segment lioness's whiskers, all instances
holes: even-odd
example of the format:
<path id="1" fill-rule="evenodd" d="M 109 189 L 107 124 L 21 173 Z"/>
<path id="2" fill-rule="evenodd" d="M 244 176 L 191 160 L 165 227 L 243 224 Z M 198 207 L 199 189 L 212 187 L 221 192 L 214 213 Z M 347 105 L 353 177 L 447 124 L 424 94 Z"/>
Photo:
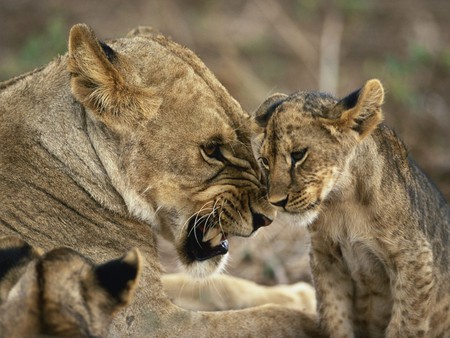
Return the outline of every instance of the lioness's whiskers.
<path id="1" fill-rule="evenodd" d="M 193 217 L 198 217 L 199 213 L 205 210 L 206 206 L 211 203 L 213 203 L 213 201 L 209 201 L 205 203 L 198 211 L 193 214 L 187 219 L 183 225 L 183 228 L 187 227 L 186 226 L 190 221 Z M 187 235 L 190 235 L 190 231 L 189 234 Z M 192 231 L 192 230 L 193 229 L 189 230 Z M 196 223 L 195 221 L 194 223 Z"/>
<path id="2" fill-rule="evenodd" d="M 226 200 L 222 200 L 222 205 L 221 203 L 220 211 L 218 219 L 218 224 L 223 235 L 224 234 L 225 234 L 224 230 L 223 229 L 221 221 L 221 217 L 223 212 L 224 205 L 227 201 Z"/>

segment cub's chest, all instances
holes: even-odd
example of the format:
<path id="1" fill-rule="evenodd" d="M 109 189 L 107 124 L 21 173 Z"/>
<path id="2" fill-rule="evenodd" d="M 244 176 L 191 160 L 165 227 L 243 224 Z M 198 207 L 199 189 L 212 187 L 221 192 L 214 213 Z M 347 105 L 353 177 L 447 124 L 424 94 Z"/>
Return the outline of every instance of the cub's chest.
<path id="1" fill-rule="evenodd" d="M 336 203 L 325 212 L 316 224 L 319 232 L 331 241 L 333 247 L 338 247 L 344 269 L 344 273 L 348 274 L 349 280 L 352 284 L 354 307 L 359 308 L 370 309 L 368 316 L 373 317 L 377 311 L 389 312 L 392 301 L 389 276 L 393 273 L 388 263 L 389 254 L 380 244 L 379 238 L 380 234 L 375 231 L 377 225 L 372 223 L 371 210 L 353 203 L 345 202 Z"/>
<path id="2" fill-rule="evenodd" d="M 357 288 L 364 288 L 373 290 L 378 289 L 383 289 L 389 284 L 387 268 L 379 257 L 374 251 L 370 244 L 364 242 L 344 240 L 339 242 L 339 246 L 341 250 L 343 262 L 347 269 L 349 274 Z"/>

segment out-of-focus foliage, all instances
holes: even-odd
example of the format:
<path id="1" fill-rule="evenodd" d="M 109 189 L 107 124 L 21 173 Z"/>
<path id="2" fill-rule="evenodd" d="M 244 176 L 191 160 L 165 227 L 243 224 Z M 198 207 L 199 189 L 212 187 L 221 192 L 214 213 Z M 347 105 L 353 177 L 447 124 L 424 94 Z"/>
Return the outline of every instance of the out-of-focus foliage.
<path id="1" fill-rule="evenodd" d="M 67 49 L 66 43 L 67 37 L 67 33 L 65 25 L 62 18 L 58 17 L 50 18 L 43 30 L 32 33 L 29 35 L 18 50 L 16 55 L 11 55 L 5 58 L 0 65 L 0 73 L 3 79 L 14 76 L 28 70 L 30 70 L 38 66 L 46 64 L 58 54 L 63 54 Z"/>

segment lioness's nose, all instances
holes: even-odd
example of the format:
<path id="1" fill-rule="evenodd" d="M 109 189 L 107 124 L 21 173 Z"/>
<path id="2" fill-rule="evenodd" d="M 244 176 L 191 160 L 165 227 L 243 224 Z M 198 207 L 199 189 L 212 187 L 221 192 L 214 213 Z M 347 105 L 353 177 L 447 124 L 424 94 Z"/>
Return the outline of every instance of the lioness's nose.
<path id="1" fill-rule="evenodd" d="M 254 213 L 253 216 L 253 227 L 255 231 L 261 227 L 267 226 L 271 224 L 273 220 L 262 214 L 256 213 Z"/>

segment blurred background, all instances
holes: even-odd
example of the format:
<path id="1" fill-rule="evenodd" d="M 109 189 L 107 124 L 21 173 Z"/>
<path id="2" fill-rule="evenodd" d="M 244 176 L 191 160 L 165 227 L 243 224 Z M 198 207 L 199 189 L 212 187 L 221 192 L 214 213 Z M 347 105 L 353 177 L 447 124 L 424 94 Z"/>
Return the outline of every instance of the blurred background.
<path id="1" fill-rule="evenodd" d="M 415 158 L 449 200 L 450 196 L 450 13 L 450 0 L 248 0 L 172 0 L 156 1 L 134 0 L 61 1 L 53 0 L 0 0 L 0 82 L 47 63 L 57 55 L 65 53 L 69 28 L 80 21 L 89 24 L 101 39 L 120 37 L 137 25 L 149 25 L 196 52 L 247 111 L 253 111 L 270 93 L 317 89 L 342 96 L 360 87 L 369 78 L 380 78 L 387 91 L 385 109 L 386 123 L 394 128 L 405 142 Z M 284 283 L 309 279 L 307 248 L 308 239 L 303 230 L 292 227 L 290 220 L 279 220 L 276 224 L 262 231 L 252 240 L 232 240 L 232 258 L 228 272 L 267 284 Z M 161 254 L 169 272 L 177 269 L 168 244 L 162 243 Z"/>

